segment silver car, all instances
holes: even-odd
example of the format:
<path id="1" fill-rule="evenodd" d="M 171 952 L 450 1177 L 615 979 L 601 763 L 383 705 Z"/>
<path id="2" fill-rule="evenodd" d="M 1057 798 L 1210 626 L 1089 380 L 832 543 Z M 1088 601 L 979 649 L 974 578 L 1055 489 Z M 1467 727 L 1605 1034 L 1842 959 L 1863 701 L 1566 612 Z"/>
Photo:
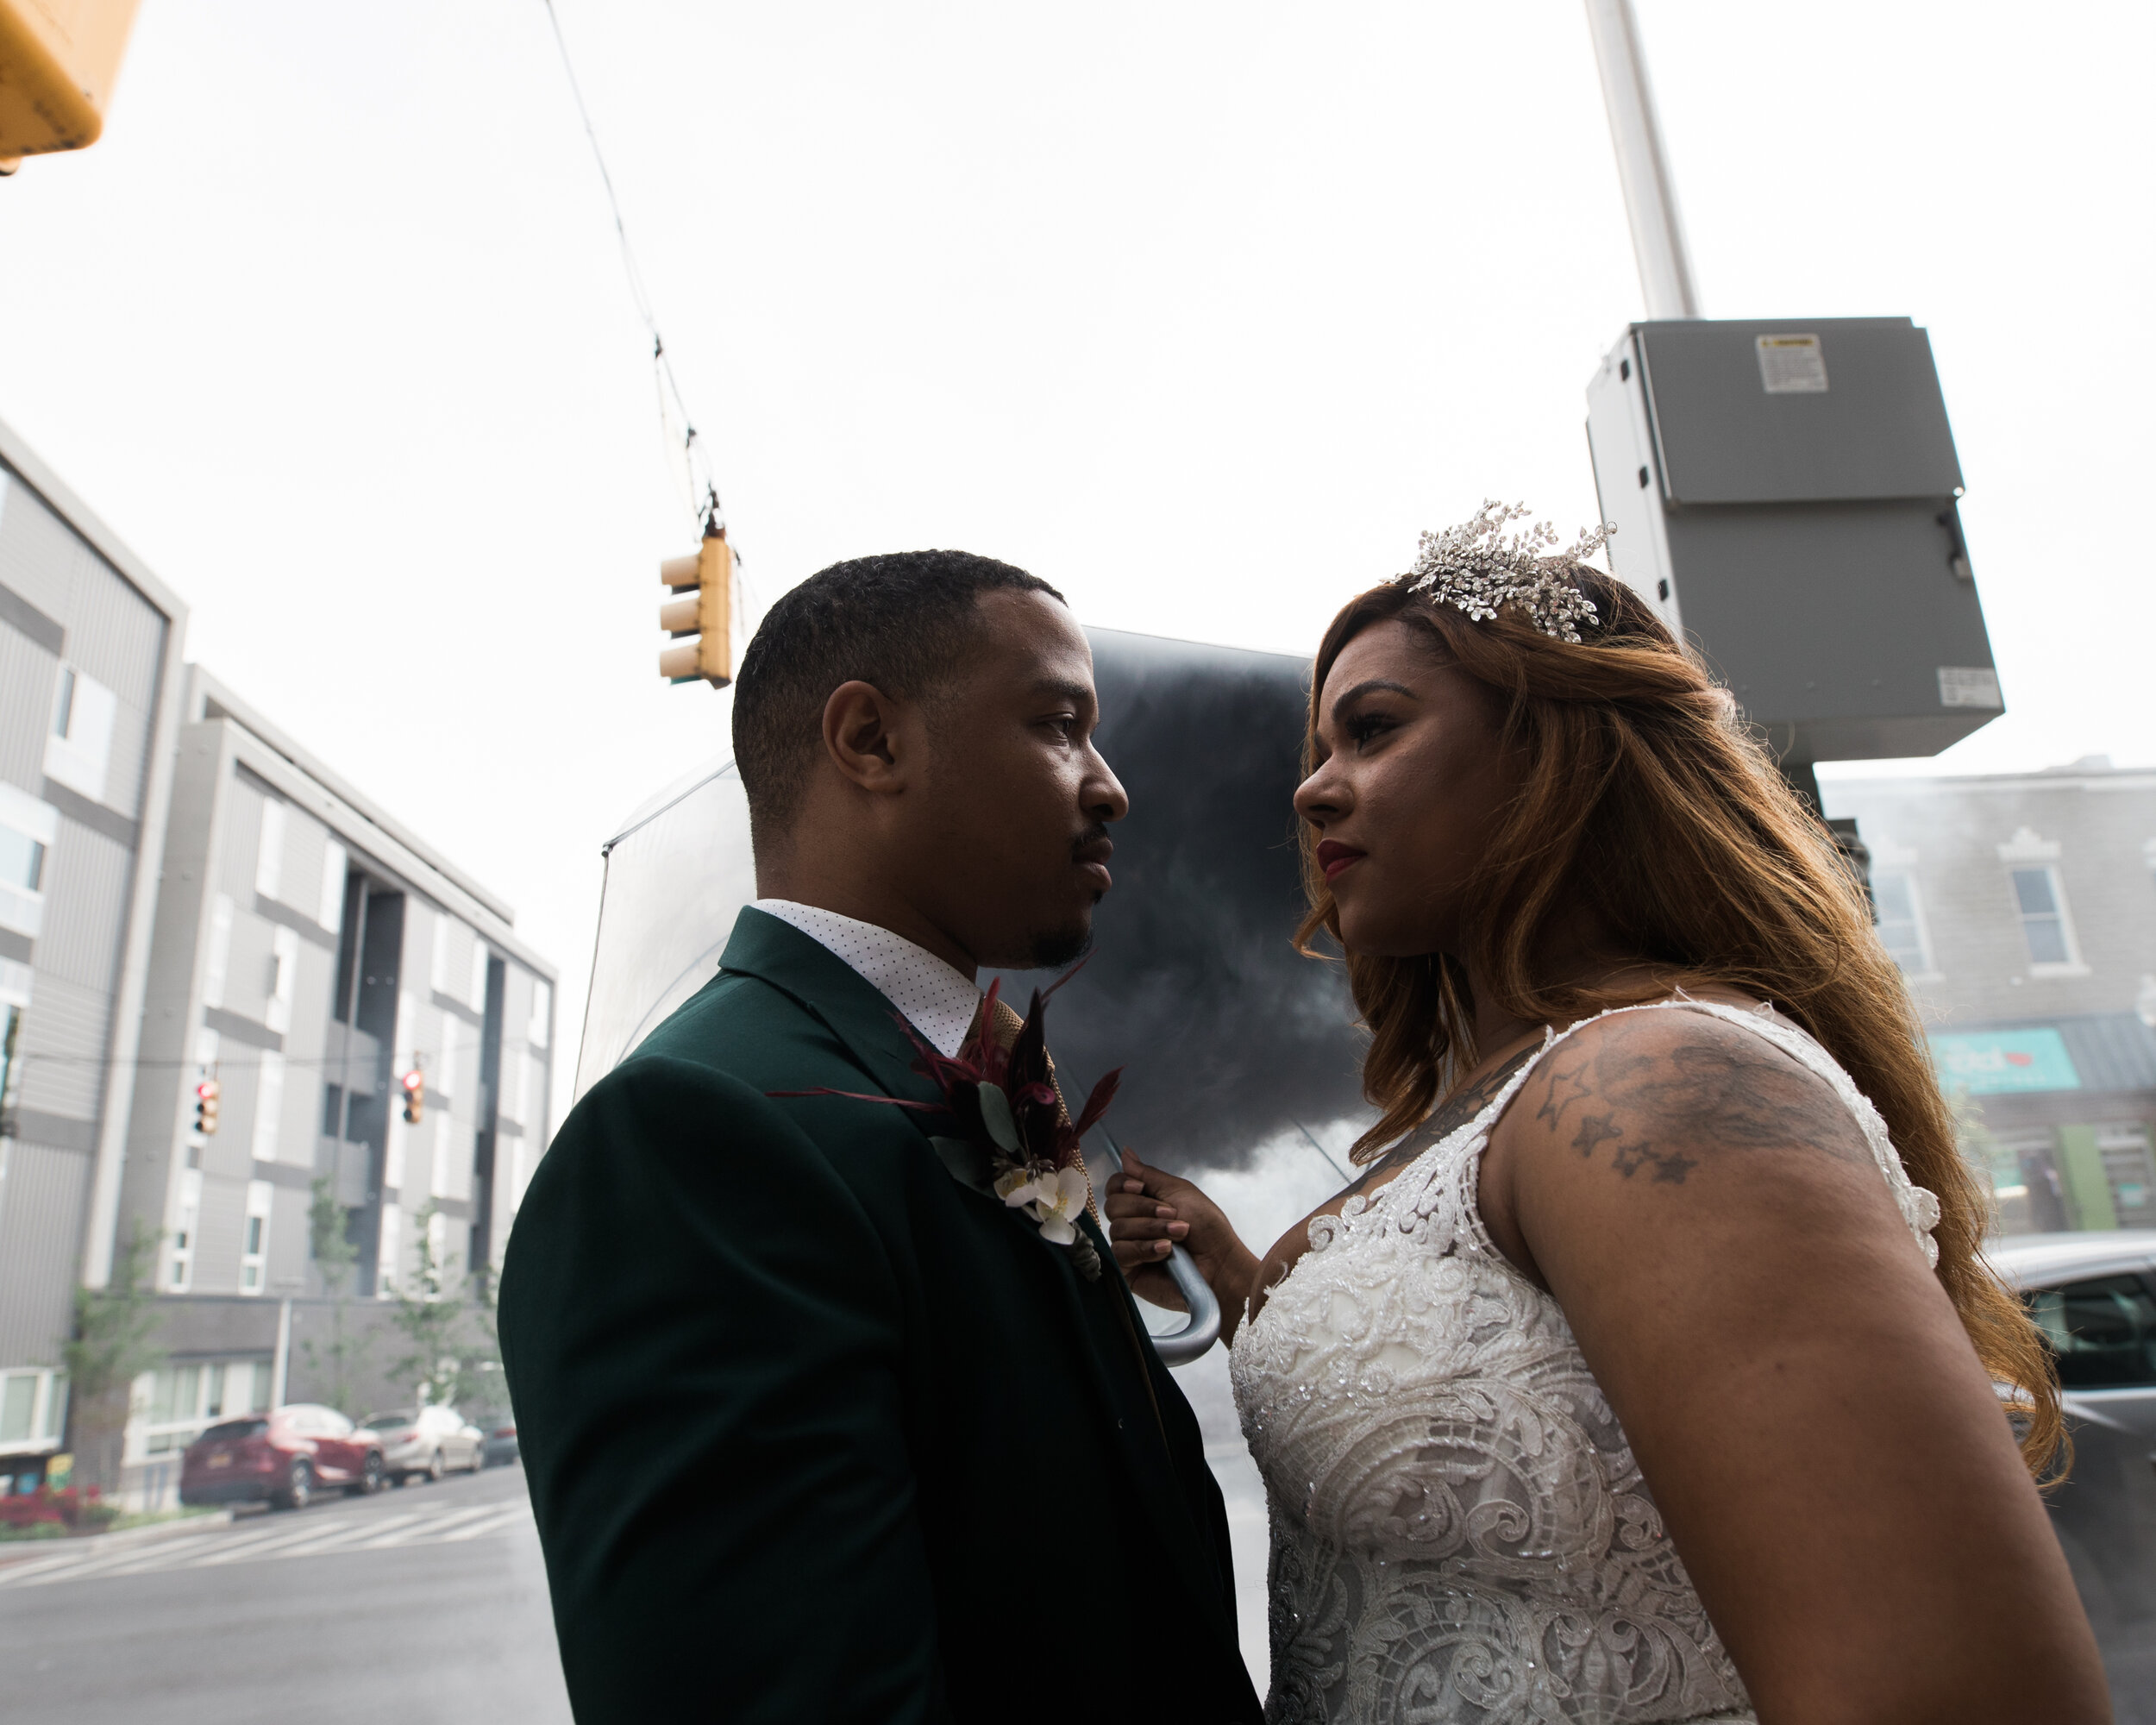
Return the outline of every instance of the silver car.
<path id="1" fill-rule="evenodd" d="M 449 1406 L 430 1406 L 371 1414 L 362 1424 L 374 1431 L 380 1440 L 385 1476 L 400 1487 L 415 1476 L 438 1481 L 450 1469 L 476 1473 L 485 1465 L 485 1437 Z"/>
<path id="2" fill-rule="evenodd" d="M 2075 1453 L 2071 1473 L 2048 1497 L 2051 1515 L 2101 1647 L 2112 1690 L 2116 1725 L 2156 1725 L 2156 1229 L 2021 1236 L 1991 1242 L 1986 1253 L 2003 1280 L 2018 1293 L 2054 1349 Z"/>

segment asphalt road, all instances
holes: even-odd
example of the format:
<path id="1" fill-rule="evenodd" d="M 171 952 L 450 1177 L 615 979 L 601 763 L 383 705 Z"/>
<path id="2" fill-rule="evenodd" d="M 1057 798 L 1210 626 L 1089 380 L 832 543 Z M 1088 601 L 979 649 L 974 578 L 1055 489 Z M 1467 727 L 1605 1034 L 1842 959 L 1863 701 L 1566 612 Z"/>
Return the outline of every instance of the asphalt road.
<path id="1" fill-rule="evenodd" d="M 13 1725 L 570 1725 L 553 1634 L 541 1556 L 520 1468 L 505 1467 L 360 1499 L 326 1498 L 298 1514 L 247 1514 L 233 1522 L 149 1543 L 98 1549 L 99 1542 L 0 1546 L 0 1710 Z"/>

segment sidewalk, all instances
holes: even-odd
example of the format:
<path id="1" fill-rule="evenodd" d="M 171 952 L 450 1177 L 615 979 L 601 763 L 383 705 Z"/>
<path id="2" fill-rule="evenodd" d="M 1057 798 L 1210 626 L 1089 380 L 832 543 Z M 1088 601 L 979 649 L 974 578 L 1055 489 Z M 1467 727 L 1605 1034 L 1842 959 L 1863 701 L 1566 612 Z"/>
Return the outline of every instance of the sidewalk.
<path id="1" fill-rule="evenodd" d="M 178 1516 L 172 1520 L 113 1532 L 57 1539 L 0 1541 L 0 1568 L 33 1558 L 50 1556 L 63 1551 L 111 1551 L 154 1542 L 179 1534 L 206 1531 L 232 1522 L 233 1512 L 229 1509 L 199 1515 Z"/>

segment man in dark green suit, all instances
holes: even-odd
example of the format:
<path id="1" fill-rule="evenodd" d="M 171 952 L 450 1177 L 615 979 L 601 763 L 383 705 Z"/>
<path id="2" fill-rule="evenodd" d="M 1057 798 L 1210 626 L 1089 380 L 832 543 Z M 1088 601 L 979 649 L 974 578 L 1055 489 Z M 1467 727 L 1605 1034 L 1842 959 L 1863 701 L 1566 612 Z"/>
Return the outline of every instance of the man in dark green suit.
<path id="1" fill-rule="evenodd" d="M 1025 1213 L 954 1178 L 929 1141 L 951 1118 L 818 1090 L 935 1103 L 912 1038 L 954 1054 L 975 1017 L 977 968 L 1062 965 L 1083 950 L 1125 797 L 1094 748 L 1090 649 L 1053 588 L 1006 564 L 940 551 L 867 559 L 828 568 L 779 601 L 748 647 L 735 692 L 735 756 L 749 801 L 761 899 L 741 913 L 717 975 L 572 1111 L 537 1171 L 518 1214 L 501 1283 L 501 1336 L 570 1694 L 581 1725 L 705 1722 L 1254 1722 L 1261 1711 L 1238 1652 L 1227 1527 L 1194 1418 L 1154 1352 L 1093 1218 L 1080 1220 L 1103 1266 L 1094 1280 Z"/>

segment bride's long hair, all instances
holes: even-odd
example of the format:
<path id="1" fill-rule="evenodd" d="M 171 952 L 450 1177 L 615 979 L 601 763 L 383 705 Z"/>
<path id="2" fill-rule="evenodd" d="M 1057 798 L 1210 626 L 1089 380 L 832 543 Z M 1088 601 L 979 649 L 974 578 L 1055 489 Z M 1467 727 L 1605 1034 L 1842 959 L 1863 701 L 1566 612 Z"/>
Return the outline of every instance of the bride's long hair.
<path id="1" fill-rule="evenodd" d="M 1353 599 L 1331 624 L 1315 660 L 1304 773 L 1314 769 L 1319 696 L 1338 654 L 1363 629 L 1395 619 L 1426 633 L 1433 650 L 1496 693 L 1504 738 L 1525 760 L 1524 784 L 1499 820 L 1468 891 L 1476 911 L 1473 968 L 1499 1009 L 1525 1022 L 1559 1026 L 1690 985 L 1718 983 L 1768 1000 L 1824 1046 L 1880 1112 L 1911 1178 L 1940 1199 L 1938 1275 L 1985 1368 L 2021 1400 L 2023 1459 L 2040 1477 L 2053 1465 L 2065 1439 L 2054 1366 L 2032 1322 L 1980 1260 L 1987 1201 L 1962 1155 L 1903 977 L 1877 938 L 1863 889 L 1696 655 L 1679 644 L 1636 593 L 1583 564 L 1573 573 L 1602 620 L 1581 645 L 1548 637 L 1510 610 L 1483 622 L 1395 584 Z M 1383 958 L 1347 952 L 1345 967 L 1369 1043 L 1363 1072 L 1366 1096 L 1383 1113 L 1351 1152 L 1363 1163 L 1413 1131 L 1476 1063 L 1468 954 Z M 1583 904 L 1625 950 L 1646 961 L 1651 980 L 1621 988 L 1581 987 L 1539 977 L 1531 960 L 1552 916 Z M 1304 952 L 1321 929 L 1339 940 L 1338 916 L 1306 823 L 1301 834 L 1309 912 L 1296 936 Z"/>

